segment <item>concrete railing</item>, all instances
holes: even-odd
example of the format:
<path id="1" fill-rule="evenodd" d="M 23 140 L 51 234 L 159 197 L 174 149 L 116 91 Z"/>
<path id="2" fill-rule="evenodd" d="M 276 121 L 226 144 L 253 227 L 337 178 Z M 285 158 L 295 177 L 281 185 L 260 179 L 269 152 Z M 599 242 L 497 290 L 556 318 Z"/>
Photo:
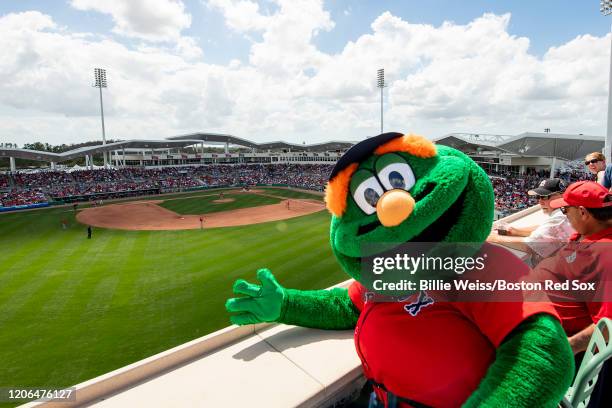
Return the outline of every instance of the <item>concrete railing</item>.
<path id="1" fill-rule="evenodd" d="M 515 221 L 524 220 L 526 216 L 532 215 L 538 212 L 541 208 L 539 204 L 536 205 L 512 214 L 502 218 L 498 221 L 503 221 L 509 223 L 514 223 Z"/>

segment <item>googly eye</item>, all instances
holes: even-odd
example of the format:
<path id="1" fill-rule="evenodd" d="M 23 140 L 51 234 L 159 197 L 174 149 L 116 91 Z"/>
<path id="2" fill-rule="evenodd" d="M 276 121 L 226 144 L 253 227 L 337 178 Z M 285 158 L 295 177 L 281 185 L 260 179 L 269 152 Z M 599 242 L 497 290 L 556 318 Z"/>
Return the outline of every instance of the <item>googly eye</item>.
<path id="1" fill-rule="evenodd" d="M 378 173 L 378 177 L 386 190 L 397 189 L 403 189 L 407 191 L 413 187 L 415 183 L 415 177 L 411 167 L 406 163 L 392 163 L 381 169 Z"/>
<path id="2" fill-rule="evenodd" d="M 376 178 L 372 176 L 360 183 L 358 187 L 354 190 L 353 197 L 355 201 L 362 211 L 369 215 L 373 214 L 376 210 L 376 205 L 381 196 L 383 195 L 384 191 L 382 187 Z"/>

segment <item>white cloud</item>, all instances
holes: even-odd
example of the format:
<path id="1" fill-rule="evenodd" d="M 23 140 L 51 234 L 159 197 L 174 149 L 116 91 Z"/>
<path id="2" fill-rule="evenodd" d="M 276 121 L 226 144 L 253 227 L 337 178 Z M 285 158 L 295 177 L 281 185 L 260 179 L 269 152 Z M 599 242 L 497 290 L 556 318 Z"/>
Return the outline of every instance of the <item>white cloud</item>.
<path id="1" fill-rule="evenodd" d="M 75 142 L 100 138 L 98 95 L 91 85 L 93 67 L 100 66 L 108 70 L 109 89 L 104 90 L 107 136 L 121 139 L 163 137 L 198 131 L 228 133 L 261 141 L 282 140 L 313 143 L 333 139 L 356 140 L 379 132 L 379 92 L 376 87 L 376 70 L 384 66 L 389 87 L 385 90 L 385 130 L 411 131 L 434 137 L 455 131 L 514 134 L 524 131 L 540 131 L 547 126 L 557 132 L 603 134 L 605 126 L 610 37 L 583 35 L 551 49 L 540 58 L 529 53 L 529 39 L 508 34 L 510 16 L 486 14 L 464 25 L 445 23 L 438 27 L 411 23 L 385 12 L 372 22 L 370 32 L 349 43 L 338 54 L 328 54 L 315 47 L 316 33 L 332 30 L 335 25 L 319 0 L 276 0 L 274 12 L 265 14 L 257 3 L 212 0 L 208 3 L 222 11 L 228 26 L 246 36 L 257 31 L 261 36 L 251 47 L 248 62 L 233 60 L 224 66 L 206 63 L 195 39 L 178 35 L 169 43 L 144 42 L 133 49 L 113 39 L 72 32 L 58 27 L 52 18 L 38 12 L 0 15 L 0 141 L 22 143 L 26 141 Z M 241 29 L 236 28 L 245 15 L 255 18 Z M 235 10 L 247 10 L 243 16 Z"/>
<path id="2" fill-rule="evenodd" d="M 194 60 L 202 57 L 203 53 L 202 49 L 197 45 L 197 41 L 193 38 L 184 36 L 178 39 L 175 47 L 175 51 L 186 59 L 189 60 Z"/>
<path id="3" fill-rule="evenodd" d="M 260 14 L 259 5 L 257 2 L 246 0 L 208 0 L 207 6 L 214 9 L 218 9 L 222 13 L 225 20 L 225 24 L 230 28 L 238 32 L 245 32 L 255 30 L 263 30 L 268 22 L 269 18 L 267 16 Z"/>
<path id="4" fill-rule="evenodd" d="M 319 68 L 329 57 L 320 52 L 312 43 L 313 38 L 321 31 L 330 31 L 334 26 L 329 13 L 323 9 L 322 0 L 273 0 L 279 9 L 272 15 L 262 15 L 259 11 L 259 4 L 246 0 L 209 0 L 208 5 L 221 11 L 224 16 L 226 25 L 233 30 L 244 33 L 248 31 L 263 31 L 263 41 L 253 43 L 250 53 L 250 62 L 263 73 L 284 78 L 298 74 L 303 70 L 309 68 Z"/>
<path id="5" fill-rule="evenodd" d="M 89 10 L 111 15 L 115 24 L 113 31 L 118 34 L 153 41 L 172 41 L 178 39 L 182 30 L 191 26 L 191 15 L 185 11 L 185 7 L 182 1 L 177 0 L 71 0 L 70 4 L 76 9 L 85 11 Z"/>

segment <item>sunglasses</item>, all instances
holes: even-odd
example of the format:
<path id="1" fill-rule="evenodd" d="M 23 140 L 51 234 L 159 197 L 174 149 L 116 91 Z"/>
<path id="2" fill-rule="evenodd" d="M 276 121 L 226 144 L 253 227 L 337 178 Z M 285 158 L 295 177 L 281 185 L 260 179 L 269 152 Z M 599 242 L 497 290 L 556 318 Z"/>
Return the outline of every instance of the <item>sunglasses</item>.
<path id="1" fill-rule="evenodd" d="M 560 207 L 560 211 L 564 214 L 567 214 L 567 209 L 573 206 L 562 206 L 564 207 Z"/>
<path id="2" fill-rule="evenodd" d="M 588 166 L 590 164 L 594 164 L 602 160 L 596 159 L 590 159 L 592 160 L 585 161 L 585 165 Z"/>
<path id="3" fill-rule="evenodd" d="M 537 195 L 534 197 L 538 200 L 545 200 L 549 199 L 551 195 Z"/>

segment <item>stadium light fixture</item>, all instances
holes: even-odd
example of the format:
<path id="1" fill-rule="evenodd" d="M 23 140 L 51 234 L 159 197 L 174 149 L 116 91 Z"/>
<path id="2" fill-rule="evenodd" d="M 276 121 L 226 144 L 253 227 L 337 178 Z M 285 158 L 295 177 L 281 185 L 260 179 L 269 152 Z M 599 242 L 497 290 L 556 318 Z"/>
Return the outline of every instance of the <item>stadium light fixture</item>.
<path id="1" fill-rule="evenodd" d="M 381 128 L 380 132 L 382 135 L 383 131 L 383 90 L 385 86 L 386 88 L 384 73 L 384 69 L 378 69 L 377 74 L 377 87 L 380 88 L 381 96 L 380 102 L 381 104 L 381 110 L 380 114 L 381 124 Z"/>
<path id="2" fill-rule="evenodd" d="M 95 81 L 93 86 L 99 89 L 101 117 L 103 145 L 106 145 L 105 130 L 104 118 L 103 103 L 102 88 L 107 88 L 106 70 L 101 68 L 94 68 L 94 77 Z M 104 165 L 105 169 L 108 167 L 107 152 L 103 151 Z"/>
<path id="3" fill-rule="evenodd" d="M 610 57 L 609 80 L 608 106 L 607 119 L 607 127 L 605 143 L 604 150 L 604 154 L 608 162 L 612 162 L 612 93 L 612 35 L 611 37 L 611 52 Z M 607 16 L 612 14 L 612 0 L 600 0 L 600 11 L 602 15 Z M 612 26 L 611 28 L 611 34 L 612 32 Z"/>

